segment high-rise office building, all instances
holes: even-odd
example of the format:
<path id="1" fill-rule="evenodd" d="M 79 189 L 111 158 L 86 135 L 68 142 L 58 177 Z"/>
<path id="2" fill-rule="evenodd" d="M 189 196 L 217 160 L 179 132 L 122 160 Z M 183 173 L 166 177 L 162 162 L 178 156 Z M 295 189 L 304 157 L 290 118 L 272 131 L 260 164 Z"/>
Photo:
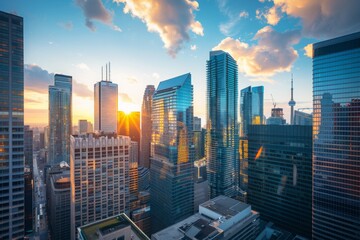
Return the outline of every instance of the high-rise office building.
<path id="1" fill-rule="evenodd" d="M 246 138 L 247 133 L 248 125 L 254 124 L 255 125 L 264 124 L 264 87 L 262 86 L 253 87 L 249 86 L 241 90 L 240 95 L 240 107 L 241 129 L 241 136 Z"/>
<path id="2" fill-rule="evenodd" d="M 195 116 L 194 119 L 194 125 L 193 130 L 196 131 L 201 131 L 202 127 L 201 129 L 201 118 Z"/>
<path id="3" fill-rule="evenodd" d="M 140 145 L 140 112 L 132 112 L 128 114 L 125 113 L 119 110 L 118 115 L 118 131 L 117 131 L 119 135 L 129 136 L 130 137 L 132 141 L 138 142 Z"/>
<path id="4" fill-rule="evenodd" d="M 87 120 L 79 120 L 78 122 L 79 130 L 79 134 L 84 134 L 88 133 L 88 124 Z"/>
<path id="5" fill-rule="evenodd" d="M 94 130 L 98 132 L 113 133 L 117 133 L 117 124 L 118 102 L 118 85 L 110 81 L 106 81 L 102 80 L 94 85 L 94 125 Z"/>
<path id="6" fill-rule="evenodd" d="M 71 200 L 70 198 L 71 194 L 70 183 L 70 171 L 68 165 L 64 166 L 57 165 L 51 168 L 48 172 L 47 193 L 48 200 L 47 202 L 48 208 L 48 212 L 49 226 L 51 233 L 51 239 L 58 240 L 66 239 L 70 239 L 70 234 L 71 230 L 70 223 L 70 204 Z"/>
<path id="7" fill-rule="evenodd" d="M 205 144 L 206 130 L 204 129 L 199 130 L 201 131 L 193 131 L 194 137 L 194 141 L 193 139 L 194 145 L 194 159 L 197 160 L 201 159 L 205 157 Z"/>
<path id="8" fill-rule="evenodd" d="M 193 214 L 194 194 L 193 163 L 194 159 L 193 134 L 193 87 L 191 83 L 191 74 L 188 73 L 183 75 L 161 82 L 153 96 L 152 117 L 152 130 L 150 179 L 151 206 L 152 216 L 152 231 L 155 232 L 187 217 Z"/>
<path id="9" fill-rule="evenodd" d="M 151 144 L 152 122 L 151 116 L 152 108 L 152 100 L 155 89 L 154 85 L 147 85 L 147 86 L 144 93 L 142 105 L 141 116 L 141 133 L 140 154 L 140 166 L 148 168 L 150 167 L 150 148 Z"/>
<path id="10" fill-rule="evenodd" d="M 289 231 L 311 238 L 311 220 L 312 184 L 312 126 L 288 125 L 250 125 L 248 129 L 248 177 L 247 202 L 252 205 L 253 209 L 260 212 L 262 219 L 273 222 L 277 225 Z"/>
<path id="11" fill-rule="evenodd" d="M 122 111 L 119 111 L 117 120 L 118 122 L 117 127 L 117 132 L 119 135 L 128 136 L 132 139 L 130 140 L 136 142 L 140 145 L 140 112 L 132 112 L 128 114 Z M 140 150 L 138 146 L 137 161 L 138 162 L 139 162 Z"/>
<path id="12" fill-rule="evenodd" d="M 33 167 L 33 132 L 28 125 L 25 125 L 24 128 L 24 150 L 25 166 L 26 166 L 32 169 Z"/>
<path id="13" fill-rule="evenodd" d="M 296 110 L 294 112 L 294 125 L 311 125 L 312 127 L 313 115 L 302 111 Z"/>
<path id="14" fill-rule="evenodd" d="M 32 216 L 35 216 L 34 211 L 33 204 L 34 200 L 33 177 L 33 168 L 27 167 L 25 167 L 24 172 L 24 181 L 25 185 L 24 189 L 25 207 L 24 205 L 25 217 L 25 226 L 24 231 L 25 229 L 25 235 L 31 234 L 33 231 L 33 227 L 34 217 Z"/>
<path id="15" fill-rule="evenodd" d="M 210 58 L 207 62 L 207 120 L 206 143 L 206 156 L 208 163 L 207 172 L 208 170 L 208 178 L 210 189 L 210 197 L 213 198 L 219 195 L 223 195 L 231 197 L 237 195 L 237 188 L 239 176 L 238 145 L 239 147 L 238 120 L 238 73 L 236 61 L 227 53 L 223 51 L 210 51 Z"/>
<path id="16" fill-rule="evenodd" d="M 76 228 L 92 222 L 107 218 L 124 212 L 128 213 L 129 201 L 129 176 L 130 138 L 125 136 L 117 136 L 116 134 L 100 135 L 94 135 L 90 134 L 86 136 L 71 136 L 70 172 L 71 188 L 71 238 L 75 240 Z"/>
<path id="17" fill-rule="evenodd" d="M 264 124 L 264 87 L 262 86 L 252 87 L 250 86 L 245 88 L 240 91 L 240 120 L 241 118 L 240 126 L 239 155 L 240 168 L 239 181 L 239 187 L 243 190 L 247 190 L 247 184 L 248 178 L 247 173 L 248 169 L 248 159 L 247 155 L 248 151 L 248 142 L 247 137 L 248 129 L 249 125 L 255 125 Z"/>
<path id="18" fill-rule="evenodd" d="M 0 239 L 22 239 L 24 236 L 24 140 L 24 73 L 23 42 L 23 18 L 18 16 L 0 11 L 0 89 L 0 149 L 1 169 L 0 176 L 1 180 L 0 223 Z"/>
<path id="19" fill-rule="evenodd" d="M 72 77 L 60 74 L 55 74 L 54 79 L 54 85 L 49 87 L 49 137 L 48 160 L 48 164 L 53 165 L 58 164 L 63 161 L 69 163 L 70 157 L 70 136 L 72 132 Z"/>
<path id="20" fill-rule="evenodd" d="M 313 108 L 314 112 L 313 125 L 313 137 L 314 141 L 313 152 L 313 230 L 312 239 L 360 239 L 360 90 L 360 32 L 313 44 Z"/>

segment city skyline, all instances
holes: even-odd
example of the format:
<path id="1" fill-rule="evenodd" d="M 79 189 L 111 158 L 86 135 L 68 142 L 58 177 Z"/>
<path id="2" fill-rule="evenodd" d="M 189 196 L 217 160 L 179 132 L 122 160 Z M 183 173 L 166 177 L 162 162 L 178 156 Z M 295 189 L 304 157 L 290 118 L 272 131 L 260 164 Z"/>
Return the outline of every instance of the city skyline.
<path id="1" fill-rule="evenodd" d="M 25 124 L 43 126 L 48 125 L 46 87 L 51 84 L 54 73 L 70 75 L 74 77 L 74 102 L 78 103 L 74 108 L 73 122 L 77 123 L 79 119 L 87 119 L 93 122 L 93 84 L 101 80 L 101 68 L 105 62 L 112 61 L 112 80 L 119 85 L 119 111 L 137 111 L 141 110 L 142 90 L 149 84 L 157 85 L 162 80 L 183 72 L 192 72 L 194 86 L 194 115 L 205 119 L 205 90 L 206 85 L 205 62 L 209 51 L 215 48 L 226 50 L 242 64 L 239 68 L 239 89 L 252 85 L 264 85 L 264 115 L 269 116 L 272 103 L 270 93 L 274 96 L 278 106 L 283 108 L 288 123 L 290 112 L 287 104 L 289 100 L 291 72 L 294 76 L 294 97 L 297 101 L 297 108 L 311 107 L 312 103 L 311 82 L 311 59 L 305 56 L 304 46 L 317 41 L 353 32 L 359 29 L 357 22 L 358 17 L 354 12 L 358 3 L 352 0 L 348 0 L 349 4 L 334 2 L 317 1 L 314 6 L 307 2 L 300 7 L 293 1 L 252 1 L 245 5 L 235 1 L 182 1 L 163 3 L 159 11 L 166 7 L 178 11 L 179 15 L 171 16 L 164 13 L 161 20 L 153 18 L 154 10 L 139 8 L 132 0 L 110 1 L 93 0 L 89 1 L 77 0 L 58 3 L 42 1 L 35 2 L 15 0 L 4 2 L 1 10 L 18 14 L 25 19 L 24 35 L 25 39 Z M 179 33 L 177 37 L 164 33 L 164 27 L 171 17 L 175 18 L 171 29 Z M 335 18 L 346 13 L 343 21 L 333 22 Z M 311 8 L 320 9 L 326 7 L 327 11 L 306 11 Z M 90 4 L 98 8 L 92 16 Z M 258 60 L 267 56 L 268 62 Z M 180 19 L 180 12 L 188 19 Z M 214 16 L 211 20 L 207 19 L 209 15 Z M 148 0 L 149 6 L 155 2 Z M 129 56 L 137 61 L 129 61 Z M 331 24 L 335 25 L 331 28 L 327 28 Z"/>

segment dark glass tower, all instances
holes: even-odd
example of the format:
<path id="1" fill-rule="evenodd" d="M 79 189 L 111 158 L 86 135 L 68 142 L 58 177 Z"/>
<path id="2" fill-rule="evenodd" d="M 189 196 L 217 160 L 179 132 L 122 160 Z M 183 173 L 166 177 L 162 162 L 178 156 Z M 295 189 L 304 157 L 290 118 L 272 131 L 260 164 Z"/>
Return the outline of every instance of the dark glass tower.
<path id="1" fill-rule="evenodd" d="M 360 32 L 353 34 L 313 44 L 313 107 L 314 111 L 313 126 L 314 151 L 313 158 L 313 239 L 360 239 Z"/>
<path id="2" fill-rule="evenodd" d="M 251 204 L 254 210 L 260 212 L 261 218 L 273 222 L 277 225 L 287 230 L 301 235 L 310 238 L 311 234 L 312 171 L 312 126 L 282 125 L 250 125 L 248 129 L 248 187 L 247 191 L 248 203 Z"/>
<path id="3" fill-rule="evenodd" d="M 210 189 L 210 199 L 220 195 L 231 197 L 236 195 L 239 176 L 238 148 L 239 144 L 238 125 L 238 71 L 236 61 L 227 53 L 223 51 L 211 51 L 210 58 L 207 62 L 207 118 L 206 155 L 208 162 L 208 178 Z"/>
<path id="4" fill-rule="evenodd" d="M 240 95 L 240 106 L 241 128 L 241 137 L 245 137 L 247 134 L 248 125 L 252 124 L 257 125 L 264 123 L 264 111 L 263 113 L 264 105 L 264 87 L 262 86 L 253 87 L 249 86 L 249 87 L 242 89 Z"/>
<path id="5" fill-rule="evenodd" d="M 153 119 L 152 130 L 150 180 L 151 206 L 153 224 L 152 229 L 153 233 L 158 231 L 186 218 L 193 214 L 194 200 L 194 189 L 193 168 L 194 156 L 193 133 L 193 87 L 191 83 L 191 74 L 189 73 L 161 82 L 153 96 L 152 121 Z"/>
<path id="6" fill-rule="evenodd" d="M 150 167 L 150 149 L 151 141 L 152 121 L 151 117 L 152 107 L 152 103 L 153 95 L 155 91 L 155 89 L 154 85 L 147 85 L 147 86 L 144 93 L 141 114 L 141 134 L 140 155 L 140 166 L 142 166 L 148 168 Z"/>
<path id="7" fill-rule="evenodd" d="M 72 77 L 60 74 L 55 74 L 54 81 L 54 85 L 49 87 L 49 139 L 48 162 L 51 166 L 52 165 L 58 164 L 63 161 L 69 163 L 70 159 L 70 137 L 72 129 Z"/>
<path id="8" fill-rule="evenodd" d="M 23 35 L 23 18 L 0 11 L 0 183 L 0 194 L 1 198 L 0 203 L 0 239 L 23 239 L 24 235 L 24 128 L 24 82 Z"/>

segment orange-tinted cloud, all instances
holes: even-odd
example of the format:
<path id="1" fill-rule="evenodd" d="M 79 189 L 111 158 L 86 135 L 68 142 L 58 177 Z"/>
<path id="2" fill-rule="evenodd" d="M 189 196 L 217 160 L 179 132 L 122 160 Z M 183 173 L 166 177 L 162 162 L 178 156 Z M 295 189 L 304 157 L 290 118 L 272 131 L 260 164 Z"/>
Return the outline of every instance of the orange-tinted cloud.
<path id="1" fill-rule="evenodd" d="M 174 1 L 162 0 L 144 0 L 140 1 L 136 0 L 113 0 L 116 2 L 125 4 L 124 11 L 126 13 L 131 13 L 133 17 L 136 17 L 140 19 L 147 25 L 148 31 L 155 32 L 159 34 L 168 52 L 171 56 L 176 56 L 177 52 L 181 49 L 183 44 L 190 39 L 189 30 L 198 35 L 203 35 L 203 28 L 200 22 L 195 20 L 194 10 L 195 11 L 199 10 L 199 5 L 197 1 L 193 0 L 178 0 Z"/>
<path id="2" fill-rule="evenodd" d="M 300 41 L 300 31 L 296 30 L 281 33 L 274 30 L 270 26 L 266 26 L 257 32 L 254 38 L 258 43 L 255 45 L 250 45 L 237 39 L 235 39 L 228 37 L 221 41 L 213 50 L 223 50 L 231 54 L 232 56 L 238 63 L 239 71 L 249 76 L 271 76 L 278 72 L 289 71 L 293 62 L 295 61 L 298 56 L 297 51 L 292 47 Z"/>
<path id="3" fill-rule="evenodd" d="M 360 0 L 273 0 L 275 8 L 289 16 L 292 16 L 301 19 L 303 26 L 303 33 L 307 36 L 320 38 L 325 37 L 333 37 L 350 33 L 360 30 L 360 13 L 359 15 L 360 4 Z"/>

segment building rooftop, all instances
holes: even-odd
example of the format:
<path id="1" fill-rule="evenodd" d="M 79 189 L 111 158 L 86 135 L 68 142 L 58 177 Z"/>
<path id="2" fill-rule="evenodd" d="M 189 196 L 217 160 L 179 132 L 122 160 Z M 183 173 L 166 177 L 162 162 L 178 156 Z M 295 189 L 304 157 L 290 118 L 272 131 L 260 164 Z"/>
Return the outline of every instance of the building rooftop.
<path id="1" fill-rule="evenodd" d="M 230 219 L 230 218 L 235 216 L 239 213 L 250 207 L 250 205 L 244 203 L 228 197 L 224 196 L 219 196 L 217 197 L 212 199 L 202 204 L 200 204 L 200 207 L 202 207 L 212 211 L 218 214 L 222 217 L 226 219 Z"/>
<path id="2" fill-rule="evenodd" d="M 115 232 L 122 229 L 129 227 L 131 228 L 131 238 L 124 240 L 150 240 L 146 235 L 146 234 L 141 231 L 130 219 L 126 214 L 122 213 L 122 214 L 92 223 L 78 228 L 79 234 L 79 239 L 90 240 L 94 240 L 101 239 L 101 235 L 103 237 L 107 235 Z"/>
<path id="3" fill-rule="evenodd" d="M 189 73 L 187 73 L 164 81 L 160 82 L 160 83 L 156 91 L 160 91 L 171 88 L 178 87 L 182 86 L 189 77 L 191 77 L 191 74 Z"/>
<path id="4" fill-rule="evenodd" d="M 226 234 L 225 232 L 236 225 L 238 227 L 247 222 L 250 216 L 258 215 L 258 213 L 251 210 L 251 206 L 236 200 L 223 196 L 219 196 L 200 205 L 199 212 L 189 217 L 182 221 L 175 224 L 152 235 L 152 239 L 159 240 L 172 240 L 187 239 L 196 240 L 221 239 L 222 235 Z M 235 232 L 230 230 L 229 232 Z"/>

